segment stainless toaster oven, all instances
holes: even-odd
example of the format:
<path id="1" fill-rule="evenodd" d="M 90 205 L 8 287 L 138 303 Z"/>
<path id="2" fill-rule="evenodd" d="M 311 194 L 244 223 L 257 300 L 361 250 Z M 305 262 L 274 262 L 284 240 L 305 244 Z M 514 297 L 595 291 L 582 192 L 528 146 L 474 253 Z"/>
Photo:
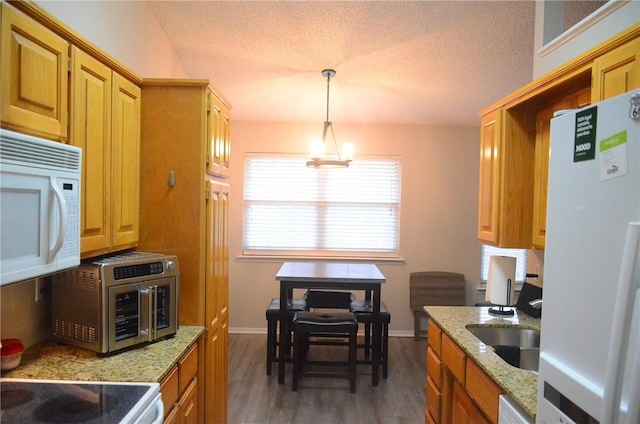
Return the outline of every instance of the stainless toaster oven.
<path id="1" fill-rule="evenodd" d="M 78 268 L 55 274 L 52 286 L 52 306 L 53 336 L 58 341 L 105 354 L 174 335 L 178 328 L 179 268 L 177 256 L 133 251 L 83 262 Z"/>

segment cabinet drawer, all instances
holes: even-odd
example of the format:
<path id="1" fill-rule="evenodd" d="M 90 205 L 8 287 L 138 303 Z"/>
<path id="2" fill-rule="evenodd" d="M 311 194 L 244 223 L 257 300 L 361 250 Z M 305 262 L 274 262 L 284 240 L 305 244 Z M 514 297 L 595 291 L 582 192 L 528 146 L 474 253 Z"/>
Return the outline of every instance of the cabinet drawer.
<path id="1" fill-rule="evenodd" d="M 427 350 L 427 360 L 426 358 L 427 365 L 427 374 L 432 380 L 438 389 L 442 389 L 442 363 L 433 350 L 429 347 Z"/>
<path id="2" fill-rule="evenodd" d="M 442 402 L 441 401 L 442 396 L 440 392 L 433 382 L 430 377 L 427 377 L 426 392 L 426 397 L 427 409 L 430 415 L 431 415 L 435 422 L 440 422 L 441 406 Z"/>
<path id="3" fill-rule="evenodd" d="M 470 396 L 474 399 L 477 405 L 492 423 L 498 423 L 498 412 L 499 398 L 501 391 L 499 387 L 472 361 L 468 361 L 466 375 L 465 387 Z"/>
<path id="4" fill-rule="evenodd" d="M 180 391 L 179 390 L 178 367 L 174 367 L 170 372 L 168 376 L 161 382 L 160 389 L 163 404 L 165 413 L 168 415 L 172 408 L 178 401 Z"/>
<path id="5" fill-rule="evenodd" d="M 427 329 L 428 345 L 431 347 L 437 356 L 441 356 L 441 338 L 442 332 L 440 328 L 430 319 L 428 320 Z"/>
<path id="6" fill-rule="evenodd" d="M 453 375 L 459 382 L 464 383 L 465 381 L 465 361 L 466 357 L 463 351 L 461 351 L 453 341 L 444 333 L 442 336 L 442 356 L 441 354 L 442 361 L 449 369 Z"/>
<path id="7" fill-rule="evenodd" d="M 179 362 L 179 389 L 180 393 L 184 392 L 189 384 L 197 374 L 198 366 L 198 347 L 195 343 L 188 352 Z"/>

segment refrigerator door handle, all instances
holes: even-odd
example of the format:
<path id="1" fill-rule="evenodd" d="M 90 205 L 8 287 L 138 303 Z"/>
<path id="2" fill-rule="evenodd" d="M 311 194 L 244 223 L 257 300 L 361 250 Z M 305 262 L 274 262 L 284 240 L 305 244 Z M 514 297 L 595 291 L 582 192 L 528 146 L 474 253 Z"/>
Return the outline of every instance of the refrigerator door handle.
<path id="1" fill-rule="evenodd" d="M 622 393 L 622 382 L 624 375 L 624 365 L 627 361 L 627 354 L 630 328 L 632 323 L 633 309 L 638 283 L 634 281 L 637 275 L 636 269 L 640 244 L 640 222 L 630 222 L 628 225 L 617 290 L 615 305 L 613 309 L 613 321 L 605 371 L 605 378 L 603 390 L 603 402 L 600 422 L 615 422 L 615 416 L 619 413 Z"/>

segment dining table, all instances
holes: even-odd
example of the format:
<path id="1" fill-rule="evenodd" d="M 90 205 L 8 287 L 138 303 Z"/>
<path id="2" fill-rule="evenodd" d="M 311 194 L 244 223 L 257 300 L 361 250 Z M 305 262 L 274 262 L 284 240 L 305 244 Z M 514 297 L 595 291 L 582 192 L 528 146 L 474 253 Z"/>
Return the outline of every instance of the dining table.
<path id="1" fill-rule="evenodd" d="M 292 298 L 294 289 L 309 289 L 332 290 L 359 291 L 363 292 L 366 300 L 370 300 L 372 304 L 372 362 L 372 385 L 377 387 L 379 378 L 379 366 L 381 362 L 382 332 L 382 326 L 380 318 L 381 285 L 387 281 L 375 264 L 315 261 L 305 262 L 290 261 L 292 262 L 284 262 L 274 278 L 280 283 L 280 308 L 279 312 L 280 330 L 278 338 L 278 384 L 284 384 L 286 359 L 284 352 L 289 351 L 285 345 L 288 338 L 284 336 L 289 332 L 287 316 L 287 308 L 288 300 Z"/>

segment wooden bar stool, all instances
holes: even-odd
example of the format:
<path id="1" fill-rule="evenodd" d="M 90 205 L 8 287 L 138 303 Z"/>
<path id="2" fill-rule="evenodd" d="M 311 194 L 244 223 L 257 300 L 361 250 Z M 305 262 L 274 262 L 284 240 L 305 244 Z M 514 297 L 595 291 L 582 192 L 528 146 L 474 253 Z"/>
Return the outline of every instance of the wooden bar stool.
<path id="1" fill-rule="evenodd" d="M 277 362 L 279 357 L 278 355 L 283 353 L 288 356 L 290 355 L 292 343 L 291 342 L 291 332 L 285 336 L 285 349 L 278 349 L 277 342 L 277 337 L 279 318 L 279 312 L 280 298 L 274 298 L 266 310 L 267 328 L 267 341 L 266 364 L 266 374 L 271 375 L 273 362 Z M 289 299 L 287 306 L 287 319 L 291 322 L 295 313 L 299 311 L 303 311 L 307 309 L 305 299 Z M 288 327 L 291 331 L 291 326 Z"/>
<path id="2" fill-rule="evenodd" d="M 369 359 L 371 347 L 371 333 L 373 321 L 373 306 L 370 300 L 352 300 L 349 310 L 355 314 L 358 323 L 364 323 L 364 343 L 358 345 L 359 348 L 364 348 L 364 357 Z M 380 307 L 380 319 L 382 327 L 382 345 L 381 349 L 382 373 L 384 379 L 388 378 L 388 359 L 389 327 L 391 316 L 384 303 L 385 302 L 381 302 Z M 358 360 L 358 364 L 371 364 L 371 360 Z"/>
<path id="3" fill-rule="evenodd" d="M 295 313 L 292 323 L 294 337 L 292 390 L 297 391 L 299 377 L 330 377 L 347 378 L 350 382 L 350 392 L 355 394 L 356 380 L 357 337 L 358 325 L 355 314 L 349 312 L 327 313 L 320 313 L 304 311 Z M 348 361 L 317 361 L 305 360 L 308 339 L 313 336 L 319 337 L 326 336 L 341 336 L 348 337 Z M 335 372 L 325 372 L 304 370 L 303 364 L 314 365 L 346 365 L 348 369 L 347 373 Z"/>

